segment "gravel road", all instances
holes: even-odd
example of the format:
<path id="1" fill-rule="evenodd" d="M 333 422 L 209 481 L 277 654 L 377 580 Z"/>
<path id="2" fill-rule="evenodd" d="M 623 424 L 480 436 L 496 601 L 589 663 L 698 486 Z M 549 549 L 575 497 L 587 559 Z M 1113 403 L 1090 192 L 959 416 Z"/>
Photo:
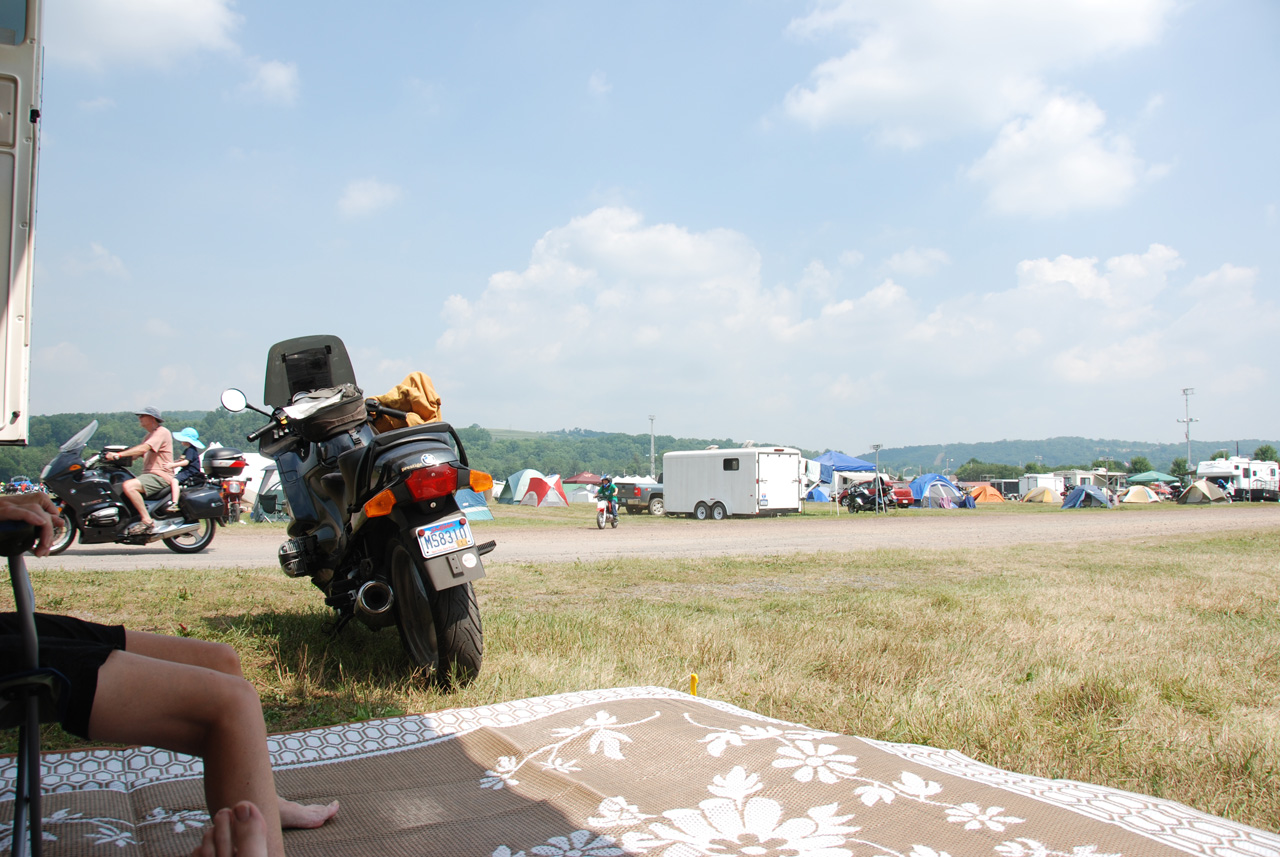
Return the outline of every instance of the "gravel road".
<path id="1" fill-rule="evenodd" d="M 755 554 L 788 554 L 825 551 L 845 552 L 886 548 L 941 549 L 1000 546 L 1027 543 L 1061 543 L 1154 539 L 1185 534 L 1280 527 L 1280 504 L 1234 504 L 1192 508 L 1125 509 L 1113 512 L 1094 511 L 1029 513 L 1025 510 L 982 509 L 976 512 L 922 513 L 907 511 L 879 517 L 866 515 L 823 518 L 735 519 L 717 522 L 676 519 L 623 521 L 618 529 L 597 530 L 592 522 L 583 526 L 475 526 L 478 538 L 498 540 L 498 549 L 487 558 L 488 563 L 542 563 L 629 557 L 663 558 Z M 29 559 L 30 569 L 109 570 L 144 568 L 214 568 L 275 566 L 276 549 L 284 538 L 283 530 L 232 527 L 220 528 L 212 546 L 200 555 L 179 555 L 158 544 L 147 548 L 128 548 L 116 545 L 73 546 L 59 557 Z"/>

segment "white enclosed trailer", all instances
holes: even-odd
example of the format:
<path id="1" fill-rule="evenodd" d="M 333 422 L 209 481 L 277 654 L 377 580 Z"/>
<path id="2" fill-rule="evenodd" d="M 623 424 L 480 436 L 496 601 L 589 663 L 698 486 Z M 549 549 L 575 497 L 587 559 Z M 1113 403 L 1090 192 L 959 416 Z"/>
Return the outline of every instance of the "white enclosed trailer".
<path id="1" fill-rule="evenodd" d="M 800 511 L 806 462 L 798 449 L 777 447 L 746 448 L 670 452 L 663 455 L 665 507 L 667 514 L 685 514 L 700 519 L 722 519 L 732 515 L 748 516 L 771 515 Z"/>

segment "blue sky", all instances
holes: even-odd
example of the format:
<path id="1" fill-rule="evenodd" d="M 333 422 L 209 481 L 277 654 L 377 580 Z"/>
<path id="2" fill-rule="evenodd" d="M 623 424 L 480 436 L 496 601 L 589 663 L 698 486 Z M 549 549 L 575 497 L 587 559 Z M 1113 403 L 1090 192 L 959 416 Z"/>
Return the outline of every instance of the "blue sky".
<path id="1" fill-rule="evenodd" d="M 238 385 L 257 400 L 268 346 L 290 336 L 324 332 L 344 337 L 366 392 L 387 390 L 413 369 L 433 375 L 449 421 L 500 428 L 647 432 L 651 413 L 659 432 L 845 449 L 1070 435 L 1164 442 L 1182 438 L 1183 387 L 1192 387 L 1193 437 L 1220 440 L 1280 435 L 1276 353 L 1280 320 L 1280 7 L 1269 0 L 985 0 L 914 0 L 589 3 L 240 2 L 225 0 L 62 0 L 48 4 L 31 382 L 31 412 L 215 408 L 221 388 Z"/>

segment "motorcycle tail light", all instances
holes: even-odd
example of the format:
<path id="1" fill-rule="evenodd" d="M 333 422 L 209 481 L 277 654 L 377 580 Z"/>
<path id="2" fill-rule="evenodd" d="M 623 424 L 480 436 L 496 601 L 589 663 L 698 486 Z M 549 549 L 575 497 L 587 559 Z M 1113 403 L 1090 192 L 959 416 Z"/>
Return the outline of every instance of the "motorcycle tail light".
<path id="1" fill-rule="evenodd" d="M 458 470 L 448 464 L 442 464 L 416 470 L 412 472 L 406 482 L 406 486 L 413 500 L 420 501 L 433 499 L 453 493 L 458 486 Z"/>

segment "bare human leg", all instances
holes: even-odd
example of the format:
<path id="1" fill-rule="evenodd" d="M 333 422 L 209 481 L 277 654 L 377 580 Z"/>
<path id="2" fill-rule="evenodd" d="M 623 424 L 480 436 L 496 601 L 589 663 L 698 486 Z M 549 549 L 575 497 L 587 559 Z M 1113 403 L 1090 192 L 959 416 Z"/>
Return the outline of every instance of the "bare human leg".
<path id="1" fill-rule="evenodd" d="M 231 676 L 244 679 L 239 657 L 233 648 L 224 644 L 190 638 L 161 635 L 126 629 L 126 651 L 152 658 L 209 669 Z M 276 805 L 281 827 L 286 828 L 319 828 L 335 815 L 339 807 L 338 802 L 305 805 L 277 797 Z"/>
<path id="2" fill-rule="evenodd" d="M 271 857 L 283 857 L 284 852 L 276 792 L 266 745 L 266 731 L 256 690 L 246 680 L 217 671 L 117 650 L 111 653 L 99 671 L 97 689 L 89 722 L 88 736 L 95 741 L 145 744 L 197 756 L 203 759 L 205 799 L 211 813 L 247 800 L 259 806 L 266 826 L 267 854 Z"/>

